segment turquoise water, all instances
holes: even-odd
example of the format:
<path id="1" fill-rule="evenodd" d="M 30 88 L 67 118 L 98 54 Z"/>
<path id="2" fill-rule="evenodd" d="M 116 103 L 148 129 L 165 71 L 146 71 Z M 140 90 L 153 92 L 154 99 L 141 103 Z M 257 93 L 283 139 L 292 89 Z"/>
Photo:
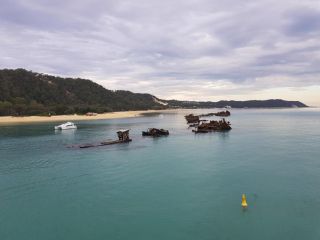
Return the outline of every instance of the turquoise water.
<path id="1" fill-rule="evenodd" d="M 163 239 L 174 240 L 235 239 L 240 240 L 301 239 L 316 240 L 320 238 L 320 109 L 291 109 L 287 110 L 232 110 L 231 122 L 233 128 L 229 133 L 194 134 L 187 128 L 183 115 L 192 112 L 211 112 L 216 110 L 177 111 L 169 114 L 151 115 L 139 118 L 83 122 L 76 122 L 80 128 L 75 131 L 56 132 L 52 130 L 55 123 L 50 123 L 0 127 L 0 239 L 5 240 L 108 239 L 152 240 Z M 128 144 L 86 149 L 74 149 L 66 146 L 79 143 L 92 143 L 116 137 L 114 131 L 120 128 L 130 128 L 133 141 Z M 169 129 L 171 136 L 157 139 L 141 138 L 141 131 L 149 127 L 161 127 Z M 249 206 L 246 212 L 241 209 L 241 193 L 246 193 Z"/>

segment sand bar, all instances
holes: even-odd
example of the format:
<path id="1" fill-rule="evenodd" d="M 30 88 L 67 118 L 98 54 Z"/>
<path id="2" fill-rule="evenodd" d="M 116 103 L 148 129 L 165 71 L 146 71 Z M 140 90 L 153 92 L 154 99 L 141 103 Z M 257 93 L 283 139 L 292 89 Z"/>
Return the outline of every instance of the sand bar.
<path id="1" fill-rule="evenodd" d="M 114 119 L 121 118 L 125 118 L 138 117 L 142 115 L 148 113 L 159 112 L 161 111 L 153 110 L 148 110 L 144 111 L 127 111 L 117 112 L 98 114 L 94 116 L 78 115 L 60 115 L 48 117 L 49 116 L 30 116 L 20 117 L 6 116 L 0 117 L 0 125 L 5 125 L 20 124 L 26 123 L 49 122 L 61 122 L 72 121 L 95 120 Z"/>

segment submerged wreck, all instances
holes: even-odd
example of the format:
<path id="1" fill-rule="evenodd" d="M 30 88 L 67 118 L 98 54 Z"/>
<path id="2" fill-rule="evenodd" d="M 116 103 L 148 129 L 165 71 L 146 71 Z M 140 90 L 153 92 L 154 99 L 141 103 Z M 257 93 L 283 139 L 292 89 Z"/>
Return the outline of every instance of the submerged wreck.
<path id="1" fill-rule="evenodd" d="M 188 127 L 198 127 L 199 125 L 199 123 L 193 123 L 188 125 L 190 126 Z"/>
<path id="2" fill-rule="evenodd" d="M 215 131 L 228 131 L 232 129 L 229 121 L 227 121 L 223 118 L 222 120 L 217 121 L 213 120 L 207 123 L 205 122 L 199 125 L 193 132 L 198 133 L 205 133 Z"/>
<path id="3" fill-rule="evenodd" d="M 129 136 L 129 129 L 122 129 L 117 131 L 118 140 L 105 141 L 98 144 L 86 144 L 78 145 L 79 148 L 85 148 L 96 147 L 108 145 L 118 144 L 131 142 L 132 140 Z"/>
<path id="4" fill-rule="evenodd" d="M 131 138 L 130 140 L 129 133 L 129 129 L 122 129 L 124 130 L 119 130 L 117 131 L 118 139 L 119 140 L 109 141 L 101 142 L 102 145 L 108 145 L 120 143 L 124 143 L 131 142 L 132 140 Z"/>
<path id="5" fill-rule="evenodd" d="M 202 114 L 198 115 L 190 114 L 185 116 L 185 120 L 186 119 L 188 124 L 198 124 L 202 121 L 207 121 L 205 120 L 200 120 L 201 117 L 209 117 L 214 116 L 225 117 L 229 117 L 231 115 L 230 111 L 226 110 L 227 111 L 223 111 L 212 113 Z"/>
<path id="6" fill-rule="evenodd" d="M 227 111 L 222 111 L 214 113 L 203 114 L 199 115 L 199 117 L 214 116 L 227 117 L 231 115 L 230 111 L 226 110 Z"/>
<path id="7" fill-rule="evenodd" d="M 200 117 L 192 114 L 188 114 L 190 115 L 186 115 L 185 118 L 186 119 L 188 124 L 191 123 L 198 123 L 200 121 Z"/>
<path id="8" fill-rule="evenodd" d="M 154 137 L 167 136 L 169 135 L 169 131 L 167 130 L 154 128 L 150 128 L 146 131 L 142 131 L 142 136 L 150 136 Z"/>
<path id="9" fill-rule="evenodd" d="M 215 116 L 226 117 L 230 116 L 231 115 L 230 111 L 226 110 L 226 111 L 217 112 L 215 115 Z"/>

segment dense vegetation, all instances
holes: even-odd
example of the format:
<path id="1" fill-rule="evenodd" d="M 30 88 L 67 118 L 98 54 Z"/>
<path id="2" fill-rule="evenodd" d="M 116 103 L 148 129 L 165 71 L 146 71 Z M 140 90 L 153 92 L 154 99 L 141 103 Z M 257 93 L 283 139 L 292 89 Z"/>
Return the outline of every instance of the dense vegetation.
<path id="1" fill-rule="evenodd" d="M 226 106 L 229 106 L 233 108 L 289 108 L 296 107 L 300 108 L 303 107 L 307 107 L 306 105 L 298 101 L 289 101 L 278 99 L 272 99 L 270 100 L 259 100 L 237 101 L 224 101 L 212 102 L 208 101 L 206 102 L 188 101 L 184 101 L 170 100 L 166 102 L 172 107 L 183 108 L 222 108 Z"/>
<path id="2" fill-rule="evenodd" d="M 32 72 L 22 69 L 10 70 L 0 70 L 0 115 L 38 115 L 61 114 L 75 114 L 73 113 L 83 114 L 89 112 L 95 112 L 100 113 L 104 112 L 132 110 L 160 109 L 164 106 L 156 102 L 154 96 L 147 94 L 138 94 L 127 91 L 114 91 L 108 90 L 97 84 L 89 80 L 56 77 Z"/>
<path id="3" fill-rule="evenodd" d="M 175 108 L 210 108 L 230 106 L 235 108 L 287 107 L 307 107 L 303 103 L 296 101 L 273 100 L 257 101 L 230 101 L 208 102 L 184 101 L 171 100 L 167 101 L 158 99 L 150 94 L 139 94 L 126 91 L 111 91 L 89 80 L 82 79 L 64 78 L 41 74 L 36 73 L 22 69 L 13 70 L 5 69 L 0 71 L 0 115 L 15 115 L 17 116 L 30 115 L 78 114 L 84 114 L 88 112 L 95 112 L 100 113 L 114 111 L 139 110 L 152 109 Z"/>

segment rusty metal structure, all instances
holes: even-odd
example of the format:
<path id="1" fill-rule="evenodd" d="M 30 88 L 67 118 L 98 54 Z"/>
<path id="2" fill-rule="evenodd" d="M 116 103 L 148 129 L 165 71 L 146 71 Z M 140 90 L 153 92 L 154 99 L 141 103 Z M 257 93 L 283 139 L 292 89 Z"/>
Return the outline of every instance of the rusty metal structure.
<path id="1" fill-rule="evenodd" d="M 188 124 L 191 123 L 198 123 L 200 121 L 200 117 L 192 114 L 188 114 L 190 115 L 186 115 L 185 118 L 186 119 Z"/>
<path id="2" fill-rule="evenodd" d="M 199 115 L 199 117 L 214 116 L 227 117 L 231 115 L 230 111 L 226 110 L 227 111 L 222 111 L 214 113 L 203 114 Z"/>
<path id="3" fill-rule="evenodd" d="M 223 118 L 222 120 L 217 121 L 213 120 L 207 123 L 203 123 L 198 126 L 193 132 L 198 133 L 204 133 L 214 131 L 228 131 L 232 129 L 229 121 L 227 121 Z"/>
<path id="4" fill-rule="evenodd" d="M 169 131 L 164 129 L 150 128 L 146 131 L 142 131 L 142 136 L 150 136 L 154 137 L 167 136 L 169 135 Z"/>
<path id="5" fill-rule="evenodd" d="M 118 140 L 104 141 L 97 144 L 84 144 L 72 146 L 72 147 L 87 148 L 103 146 L 108 145 L 118 144 L 131 142 L 132 140 L 129 136 L 129 129 L 122 129 L 117 131 Z"/>

